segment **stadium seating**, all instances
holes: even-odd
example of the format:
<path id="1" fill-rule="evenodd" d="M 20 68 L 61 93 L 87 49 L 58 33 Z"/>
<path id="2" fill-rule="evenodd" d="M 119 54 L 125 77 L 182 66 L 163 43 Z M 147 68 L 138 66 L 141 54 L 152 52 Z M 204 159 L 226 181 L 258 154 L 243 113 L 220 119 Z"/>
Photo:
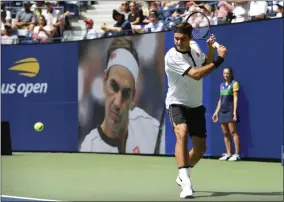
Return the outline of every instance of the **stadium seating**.
<path id="1" fill-rule="evenodd" d="M 58 30 L 54 36 L 56 39 L 49 40 L 49 42 L 58 41 L 65 41 L 80 40 L 85 39 L 83 35 L 86 29 L 84 19 L 92 19 L 94 23 L 93 29 L 95 29 L 99 37 L 105 37 L 104 32 L 101 28 L 102 24 L 113 25 L 116 23 L 112 18 L 112 13 L 113 9 L 118 9 L 121 5 L 122 1 L 98 1 L 94 2 L 88 1 L 70 1 L 60 2 L 59 6 L 56 1 L 50 1 L 53 5 L 55 9 L 59 11 L 61 17 L 67 10 L 68 12 L 64 18 L 62 27 Z M 144 4 L 137 0 L 138 6 L 138 10 L 150 10 L 153 2 L 156 2 L 159 8 L 158 10 L 166 28 L 165 31 L 171 29 L 173 25 L 184 19 L 181 15 L 187 12 L 192 8 L 192 3 L 195 1 L 183 1 L 166 3 L 155 1 L 148 2 Z M 228 11 L 228 15 L 226 16 L 227 20 L 218 19 L 217 14 L 220 2 L 216 1 L 196 1 L 195 3 L 197 8 L 201 4 L 209 4 L 210 14 L 214 26 L 221 23 L 230 23 L 232 19 L 228 19 L 228 18 L 234 17 L 233 10 Z M 12 19 L 12 25 L 17 14 L 18 13 L 23 10 L 23 1 L 1 1 L 2 7 L 1 13 L 3 12 L 10 11 Z M 277 11 L 277 3 L 280 1 L 267 1 L 267 11 L 264 18 L 275 18 Z M 31 39 L 31 35 L 20 36 L 19 39 L 20 43 L 31 43 L 36 42 Z M 14 31 L 13 34 L 20 35 L 21 31 Z M 31 1 L 31 4 L 36 4 L 36 1 Z M 256 19 L 253 15 L 250 19 L 254 20 Z M 143 28 L 145 23 L 139 25 Z M 66 23 L 72 26 L 65 26 Z M 40 9 L 45 9 L 45 4 L 44 6 Z"/>

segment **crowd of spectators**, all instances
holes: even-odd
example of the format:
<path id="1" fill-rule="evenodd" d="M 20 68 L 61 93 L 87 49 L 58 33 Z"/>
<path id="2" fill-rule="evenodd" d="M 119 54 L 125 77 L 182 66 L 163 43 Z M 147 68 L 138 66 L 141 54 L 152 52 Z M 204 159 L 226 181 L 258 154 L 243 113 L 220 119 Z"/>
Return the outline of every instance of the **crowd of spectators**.
<path id="1" fill-rule="evenodd" d="M 18 41 L 29 43 L 37 42 L 44 43 L 60 40 L 63 35 L 63 32 L 71 29 L 69 18 L 70 13 L 69 9 L 72 4 L 61 1 L 1 1 L 1 44 L 16 44 L 20 42 Z"/>
<path id="2" fill-rule="evenodd" d="M 255 1 L 233 0 L 227 1 L 125 1 L 121 3 L 119 8 L 114 8 L 111 16 L 116 23 L 113 25 L 102 24 L 99 28 L 94 26 L 95 19 L 85 19 L 85 29 L 82 34 L 82 39 L 92 39 L 102 37 L 138 34 L 148 32 L 157 32 L 171 30 L 173 26 L 186 18 L 192 11 L 202 11 L 208 18 L 212 25 L 216 25 L 230 23 L 237 23 L 246 21 L 259 20 L 283 17 L 283 1 Z M 26 41 L 38 42 L 43 43 L 61 40 L 65 32 L 72 28 L 68 19 L 70 12 L 70 6 L 67 6 L 67 2 L 61 1 L 35 1 L 32 3 L 25 0 L 22 4 L 22 8 L 18 10 L 14 18 L 13 17 L 10 10 L 6 8 L 7 2 L 1 3 L 1 44 L 14 44 L 19 43 L 19 39 Z M 68 5 L 73 3 L 69 0 Z"/>
<path id="3" fill-rule="evenodd" d="M 101 28 L 104 32 L 102 37 L 117 35 L 132 34 L 150 32 L 157 32 L 171 30 L 174 25 L 184 20 L 191 13 L 195 11 L 199 11 L 205 14 L 210 21 L 211 25 L 217 25 L 231 23 L 236 23 L 255 20 L 260 20 L 283 17 L 283 1 L 256 1 L 234 0 L 229 1 L 146 1 L 138 1 L 132 2 L 126 1 L 121 3 L 120 7 L 113 10 L 113 18 L 117 23 L 112 26 L 103 24 Z"/>

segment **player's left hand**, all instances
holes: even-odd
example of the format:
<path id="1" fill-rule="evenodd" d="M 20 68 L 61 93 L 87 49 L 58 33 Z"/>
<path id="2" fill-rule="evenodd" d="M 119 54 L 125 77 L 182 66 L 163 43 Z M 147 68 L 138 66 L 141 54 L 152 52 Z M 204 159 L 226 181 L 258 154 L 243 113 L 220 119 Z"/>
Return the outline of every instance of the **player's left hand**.
<path id="1" fill-rule="evenodd" d="M 209 38 L 206 42 L 207 42 L 208 46 L 213 47 L 212 45 L 216 40 L 216 36 L 215 38 L 214 34 L 211 34 Z"/>
<path id="2" fill-rule="evenodd" d="M 233 114 L 233 121 L 237 121 L 237 115 L 235 114 Z"/>

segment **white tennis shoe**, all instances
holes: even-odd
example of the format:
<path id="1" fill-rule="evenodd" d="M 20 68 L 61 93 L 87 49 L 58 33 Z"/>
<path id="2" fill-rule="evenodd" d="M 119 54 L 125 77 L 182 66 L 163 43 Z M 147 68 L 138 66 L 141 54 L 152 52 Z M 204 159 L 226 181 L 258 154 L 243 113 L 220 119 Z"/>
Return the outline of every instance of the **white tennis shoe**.
<path id="1" fill-rule="evenodd" d="M 177 176 L 176 181 L 176 182 L 180 187 L 182 183 L 182 182 L 179 176 Z M 191 182 L 191 188 L 194 194 L 195 191 Z"/>
<path id="2" fill-rule="evenodd" d="M 218 159 L 221 161 L 226 161 L 231 158 L 231 155 L 226 153 L 224 154 L 223 154 L 221 158 Z"/>
<path id="3" fill-rule="evenodd" d="M 235 154 L 231 156 L 228 161 L 239 161 L 241 159 L 239 154 Z"/>
<path id="4" fill-rule="evenodd" d="M 181 186 L 182 190 L 180 194 L 180 198 L 184 199 L 187 198 L 191 198 L 193 197 L 193 193 L 192 186 L 190 179 L 189 179 L 185 182 L 181 181 Z"/>

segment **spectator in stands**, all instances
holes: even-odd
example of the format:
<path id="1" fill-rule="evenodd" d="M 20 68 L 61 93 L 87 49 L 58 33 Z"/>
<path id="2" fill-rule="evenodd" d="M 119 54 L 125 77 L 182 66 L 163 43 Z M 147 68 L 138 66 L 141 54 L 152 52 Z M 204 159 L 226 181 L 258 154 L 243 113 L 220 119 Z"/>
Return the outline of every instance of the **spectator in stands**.
<path id="1" fill-rule="evenodd" d="M 83 34 L 83 39 L 93 39 L 98 38 L 98 34 L 93 27 L 94 23 L 92 19 L 86 19 L 84 20 L 85 24 L 85 27 L 86 29 Z"/>
<path id="2" fill-rule="evenodd" d="M 266 18 L 267 11 L 268 7 L 268 5 L 266 1 L 251 1 L 250 4 L 250 8 L 249 12 L 250 20 L 261 20 Z"/>
<path id="3" fill-rule="evenodd" d="M 108 36 L 113 35 L 111 36 L 126 35 L 131 35 L 132 33 L 132 29 L 131 25 L 129 21 L 125 19 L 125 17 L 124 13 L 119 10 L 121 9 L 114 9 L 112 15 L 113 18 L 116 22 L 114 26 L 110 26 L 106 24 L 103 24 L 101 27 L 101 29 L 105 32 L 103 36 Z"/>
<path id="4" fill-rule="evenodd" d="M 125 1 L 121 3 L 120 8 L 121 12 L 123 12 L 125 16 L 125 19 L 128 19 L 129 13 L 130 15 L 129 5 L 127 1 Z"/>
<path id="5" fill-rule="evenodd" d="M 31 3 L 28 1 L 23 1 L 24 9 L 18 12 L 16 16 L 15 23 L 14 21 L 13 29 L 27 29 L 31 32 L 32 32 L 34 28 L 36 23 L 36 18 L 37 20 L 35 13 L 30 10 L 31 6 Z"/>
<path id="6" fill-rule="evenodd" d="M 63 27 L 62 22 L 62 18 L 60 16 L 60 11 L 53 8 L 52 2 L 46 1 L 46 8 L 47 9 L 43 10 L 42 14 L 45 18 L 46 20 L 47 26 L 50 26 L 54 28 L 51 28 L 56 30 L 54 34 L 54 39 L 55 37 L 57 41 L 62 35 L 62 31 Z"/>
<path id="7" fill-rule="evenodd" d="M 234 16 L 232 21 L 230 22 L 235 23 L 246 21 L 248 20 L 248 13 L 250 9 L 250 5 L 249 1 L 245 0 L 239 0 L 237 1 L 233 1 L 233 16 Z"/>
<path id="8" fill-rule="evenodd" d="M 151 32 L 160 32 L 165 30 L 165 26 L 163 21 L 161 20 L 159 20 L 159 15 L 157 11 L 150 11 L 149 16 L 150 23 L 146 25 L 145 25 L 141 31 L 139 30 L 134 30 L 140 33 Z"/>
<path id="9" fill-rule="evenodd" d="M 42 10 L 43 12 L 45 6 L 45 2 L 43 1 L 35 1 L 35 5 L 34 3 L 31 7 L 31 11 L 33 11 L 37 17 L 40 17 L 42 13 Z"/>
<path id="10" fill-rule="evenodd" d="M 47 25 L 47 23 L 45 18 L 42 14 L 40 17 L 39 15 L 37 26 L 34 28 L 32 36 L 33 41 L 39 42 L 42 43 L 47 43 L 52 41 L 52 38 L 56 29 L 52 26 Z"/>
<path id="11" fill-rule="evenodd" d="M 177 18 L 184 14 L 186 10 L 185 7 L 185 2 L 181 1 L 180 3 L 179 1 L 175 7 L 175 10 L 173 14 L 172 15 L 173 18 Z"/>
<path id="12" fill-rule="evenodd" d="M 202 12 L 206 17 L 207 15 L 207 17 L 210 22 L 210 24 L 214 24 L 213 19 L 212 21 L 211 13 L 212 9 L 210 5 L 208 4 L 201 4 L 200 6 L 199 4 L 200 12 Z M 207 22 L 205 19 L 201 19 L 201 23 L 200 21 L 199 26 L 207 26 L 208 23 Z"/>
<path id="13" fill-rule="evenodd" d="M 142 17 L 142 24 L 147 24 L 151 21 L 146 22 L 148 21 L 144 21 L 149 17 L 149 6 L 147 2 L 143 1 L 138 1 L 137 3 L 139 7 L 138 9 L 140 10 Z"/>
<path id="14" fill-rule="evenodd" d="M 7 24 L 7 22 L 4 26 L 5 29 L 4 34 L 5 35 L 1 36 L 1 44 L 18 44 L 19 42 L 18 36 L 14 35 L 13 36 L 13 32 L 12 29 L 11 24 Z"/>
<path id="15" fill-rule="evenodd" d="M 158 13 L 159 14 L 160 14 L 159 10 L 160 12 L 160 8 L 159 8 L 157 3 L 155 2 L 153 2 L 152 4 L 151 2 L 150 11 L 157 11 Z M 161 20 L 162 20 L 162 19 L 161 18 Z"/>
<path id="16" fill-rule="evenodd" d="M 218 24 L 228 23 L 227 18 L 228 14 L 232 12 L 233 6 L 228 2 L 224 1 L 220 1 L 217 7 L 218 8 L 217 12 Z"/>
<path id="17" fill-rule="evenodd" d="M 63 10 L 60 10 L 64 13 L 62 14 L 61 15 L 60 17 L 63 18 L 65 18 L 69 16 L 70 14 L 69 8 L 66 6 L 66 2 L 64 1 L 56 1 L 55 9 L 56 8 L 63 8 Z"/>
<path id="18" fill-rule="evenodd" d="M 143 21 L 142 17 L 143 19 L 142 11 L 137 9 L 137 6 L 135 2 L 131 2 L 129 5 L 130 11 L 130 13 L 128 17 L 128 21 L 132 24 L 130 25 L 137 25 L 142 23 Z"/>
<path id="19" fill-rule="evenodd" d="M 183 17 L 186 17 L 190 14 L 195 11 L 198 11 L 199 9 L 198 5 L 193 1 L 188 2 L 186 4 L 187 10 L 184 12 Z"/>
<path id="20" fill-rule="evenodd" d="M 185 10 L 183 7 L 184 7 L 184 2 L 180 2 L 176 3 L 177 2 L 171 2 L 173 4 L 170 7 L 170 8 L 169 12 L 173 14 L 169 15 L 171 16 L 168 16 L 169 13 L 167 15 L 168 17 L 166 19 L 165 17 L 165 22 L 167 23 L 169 28 L 170 28 L 177 24 L 181 22 L 184 16 Z"/>
<path id="21" fill-rule="evenodd" d="M 61 35 L 65 35 L 67 32 L 69 35 L 72 29 L 72 27 L 69 19 L 70 13 L 69 8 L 70 7 L 66 6 L 66 2 L 64 1 L 57 1 L 55 6 L 54 9 L 60 9 L 60 19 L 61 23 L 60 30 L 61 31 L 64 33 Z"/>
<path id="22" fill-rule="evenodd" d="M 202 4 L 198 5 L 198 8 L 194 7 L 193 7 L 192 11 L 198 10 L 199 7 L 200 12 L 202 12 L 208 19 L 210 23 L 210 24 L 214 24 L 213 20 L 211 16 L 211 12 L 212 10 L 210 5 L 208 4 Z M 201 15 L 195 18 L 191 18 L 191 21 L 189 23 L 194 27 L 201 27 L 206 26 L 208 25 L 208 21 Z"/>
<path id="23" fill-rule="evenodd" d="M 51 3 L 51 2 L 48 1 L 44 4 L 46 4 L 46 9 L 42 11 L 42 15 L 45 17 L 47 25 L 51 26 L 60 27 L 61 24 L 60 11 L 54 9 Z"/>
<path id="24" fill-rule="evenodd" d="M 284 5 L 283 1 L 277 3 L 278 9 L 277 7 L 278 12 L 277 13 L 276 18 L 280 18 L 283 17 L 284 10 L 283 3 Z"/>
<path id="25" fill-rule="evenodd" d="M 5 13 L 2 9 L 1 11 L 1 36 L 4 35 L 5 35 L 5 26 L 3 25 L 5 25 L 6 11 Z"/>
<path id="26" fill-rule="evenodd" d="M 156 11 L 158 14 L 158 19 L 161 20 L 165 20 L 165 18 L 164 18 L 162 10 L 159 8 L 157 3 L 155 2 L 153 3 L 152 3 L 150 7 L 150 11 Z M 143 24 L 147 24 L 151 22 L 150 18 L 149 17 L 149 13 L 148 16 L 144 18 L 143 23 Z"/>
<path id="27" fill-rule="evenodd" d="M 5 20 L 3 22 L 10 24 L 12 23 L 12 16 L 10 11 L 8 10 L 6 10 L 6 6 L 2 1 L 1 6 L 1 14 L 3 11 L 6 15 Z"/>

